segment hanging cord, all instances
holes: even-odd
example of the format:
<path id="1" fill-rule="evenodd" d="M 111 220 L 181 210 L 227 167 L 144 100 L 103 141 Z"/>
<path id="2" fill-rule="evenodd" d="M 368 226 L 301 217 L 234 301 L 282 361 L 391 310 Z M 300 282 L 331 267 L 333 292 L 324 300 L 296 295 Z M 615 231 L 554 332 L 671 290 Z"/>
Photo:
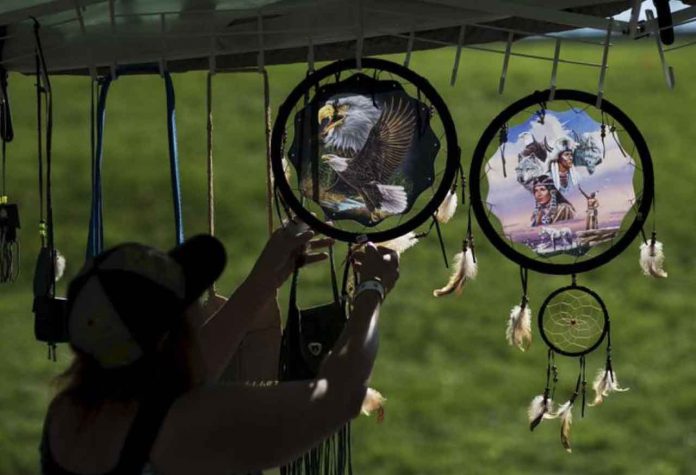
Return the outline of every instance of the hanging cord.
<path id="1" fill-rule="evenodd" d="M 477 263 L 477 259 L 476 255 L 474 239 L 472 228 L 471 205 L 468 209 L 467 228 L 467 232 L 465 240 L 465 247 L 464 251 L 466 251 L 466 245 L 471 249 L 473 261 L 475 263 Z"/>
<path id="2" fill-rule="evenodd" d="M 581 407 L 581 417 L 585 417 L 586 399 L 586 388 L 587 384 L 586 379 L 586 362 L 585 355 L 580 356 L 580 370 L 579 381 L 581 377 L 582 404 Z"/>
<path id="3" fill-rule="evenodd" d="M 528 303 L 528 294 L 527 296 L 528 288 L 528 269 L 521 266 L 520 269 L 520 275 L 522 291 L 521 308 L 523 311 L 527 307 Z"/>
<path id="4" fill-rule="evenodd" d="M 206 104 L 207 110 L 206 133 L 207 161 L 207 200 L 208 222 L 208 232 L 211 236 L 215 236 L 215 215 L 214 192 L 214 176 L 213 145 L 213 135 L 212 82 L 213 72 L 208 72 L 206 82 Z M 214 281 L 209 290 L 209 298 L 215 297 L 216 292 L 216 284 Z"/>
<path id="5" fill-rule="evenodd" d="M 34 23 L 33 28 L 36 45 L 37 107 L 37 124 L 39 172 L 40 230 L 42 247 L 46 247 L 54 252 L 54 242 L 52 208 L 51 179 L 52 115 L 52 92 L 39 33 L 40 23 L 32 17 Z M 43 159 L 44 143 L 42 125 L 44 114 L 46 123 L 45 134 L 45 207 L 44 204 L 44 178 Z M 50 290 L 50 297 L 55 296 L 55 278 Z M 51 269 L 51 275 L 55 277 L 55 263 L 52 258 Z"/>
<path id="6" fill-rule="evenodd" d="M 503 170 L 503 174 L 504 178 L 507 178 L 506 168 L 505 149 L 506 144 L 508 141 L 508 126 L 506 122 L 500 130 L 499 137 L 500 154 L 501 156 Z"/>
<path id="7" fill-rule="evenodd" d="M 105 120 L 106 102 L 110 85 L 114 78 L 106 75 L 102 80 L 97 107 L 96 122 L 96 148 L 94 156 L 92 205 L 87 250 L 87 257 L 92 257 L 102 253 L 104 244 L 103 233 L 103 207 L 101 177 L 101 171 L 103 159 L 104 124 Z M 174 88 L 169 72 L 165 71 L 163 77 L 165 85 L 167 112 L 168 149 L 169 153 L 170 175 L 175 226 L 175 243 L 180 245 L 184 240 L 184 233 L 182 212 L 180 178 L 178 162 L 178 154 Z M 158 66 L 135 66 L 120 68 L 117 72 L 117 76 L 142 73 L 159 74 Z"/>
<path id="8" fill-rule="evenodd" d="M 604 160 L 606 157 L 606 148 L 605 144 L 606 132 L 606 126 L 605 115 L 604 111 L 602 111 L 601 116 L 602 121 L 600 127 L 600 134 L 602 145 L 602 156 Z"/>

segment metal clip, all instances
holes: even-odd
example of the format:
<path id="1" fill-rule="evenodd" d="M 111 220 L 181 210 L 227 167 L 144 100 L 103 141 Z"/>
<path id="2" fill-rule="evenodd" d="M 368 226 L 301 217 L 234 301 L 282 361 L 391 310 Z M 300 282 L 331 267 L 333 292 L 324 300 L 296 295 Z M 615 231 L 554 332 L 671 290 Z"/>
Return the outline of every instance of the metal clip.
<path id="1" fill-rule="evenodd" d="M 674 71 L 672 67 L 667 64 L 664 53 L 664 49 L 659 32 L 659 27 L 652 10 L 648 9 L 646 12 L 646 17 L 652 26 L 652 31 L 655 37 L 658 50 L 658 52 L 666 82 L 669 89 L 674 89 L 675 81 Z"/>
<path id="2" fill-rule="evenodd" d="M 554 100 L 557 84 L 557 78 L 558 66 L 560 57 L 561 43 L 561 38 L 557 38 L 555 44 L 555 48 L 552 69 L 548 101 L 553 101 Z"/>
<path id="3" fill-rule="evenodd" d="M 511 51 L 512 43 L 514 34 L 511 30 L 508 34 L 508 37 L 504 57 L 502 69 L 499 83 L 498 92 L 499 94 L 503 94 L 508 68 Z"/>
<path id="4" fill-rule="evenodd" d="M 602 100 L 603 98 L 604 86 L 608 64 L 608 56 L 609 52 L 611 35 L 614 23 L 613 19 L 610 19 L 607 28 L 604 45 L 603 52 L 602 61 L 600 69 L 600 74 L 598 86 L 597 100 L 595 104 L 597 108 L 601 108 Z"/>
<path id="5" fill-rule="evenodd" d="M 406 54 L 403 65 L 404 67 L 408 68 L 410 63 L 411 56 L 414 44 L 415 38 L 415 30 L 411 29 L 408 40 Z"/>
<path id="6" fill-rule="evenodd" d="M 259 71 L 260 72 L 264 71 L 265 67 L 265 50 L 264 39 L 263 18 L 260 10 L 257 15 L 258 39 L 258 46 L 259 50 L 258 52 L 257 63 Z"/>
<path id="7" fill-rule="evenodd" d="M 466 30 L 466 26 L 462 25 L 460 28 L 456 52 L 450 83 L 451 86 L 454 86 L 457 78 L 460 61 L 462 48 L 465 36 Z"/>

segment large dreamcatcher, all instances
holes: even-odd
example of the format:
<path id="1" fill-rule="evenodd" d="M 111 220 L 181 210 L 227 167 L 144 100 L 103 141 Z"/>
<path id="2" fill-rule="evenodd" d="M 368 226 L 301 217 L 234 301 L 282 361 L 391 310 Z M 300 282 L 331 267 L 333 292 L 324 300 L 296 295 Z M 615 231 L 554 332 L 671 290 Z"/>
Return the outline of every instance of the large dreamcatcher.
<path id="1" fill-rule="evenodd" d="M 459 149 L 452 119 L 444 102 L 427 80 L 401 65 L 380 59 L 363 58 L 359 66 L 355 60 L 338 61 L 311 73 L 293 90 L 279 109 L 272 135 L 272 166 L 280 204 L 319 232 L 342 241 L 352 243 L 389 241 L 406 235 L 437 215 L 438 208 L 453 189 L 459 170 Z"/>
<path id="2" fill-rule="evenodd" d="M 624 251 L 639 233 L 643 238 L 640 263 L 646 275 L 664 278 L 662 246 L 657 240 L 654 225 L 649 239 L 644 231 L 648 214 L 654 203 L 653 170 L 649 150 L 637 127 L 619 108 L 595 95 L 573 90 L 557 90 L 551 102 L 549 91 L 537 92 L 514 103 L 498 115 L 485 130 L 475 150 L 470 173 L 471 206 L 484 234 L 505 256 L 520 265 L 522 295 L 520 303 L 511 310 L 506 331 L 508 343 L 525 351 L 532 342 L 531 310 L 527 292 L 528 271 L 572 276 L 571 284 L 553 291 L 542 304 L 538 317 L 539 332 L 548 349 L 545 390 L 531 401 L 528 413 L 532 431 L 543 419 L 560 419 L 562 445 L 570 452 L 570 428 L 574 408 L 579 400 L 583 416 L 586 403 L 586 356 L 606 342 L 606 361 L 593 382 L 595 397 L 591 405 L 599 404 L 611 391 L 622 391 L 612 365 L 610 319 L 606 305 L 595 291 L 577 283 L 577 275 L 605 264 Z M 553 403 L 559 375 L 555 360 L 557 355 L 578 358 L 579 372 L 574 389 L 564 404 Z"/>

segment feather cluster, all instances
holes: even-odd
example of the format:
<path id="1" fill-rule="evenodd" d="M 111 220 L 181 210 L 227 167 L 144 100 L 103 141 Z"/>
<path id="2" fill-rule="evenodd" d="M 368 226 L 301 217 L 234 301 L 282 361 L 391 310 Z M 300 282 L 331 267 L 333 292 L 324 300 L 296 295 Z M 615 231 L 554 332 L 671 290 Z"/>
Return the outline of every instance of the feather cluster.
<path id="1" fill-rule="evenodd" d="M 386 399 L 379 392 L 372 388 L 368 388 L 362 404 L 361 410 L 362 414 L 369 416 L 376 411 L 377 413 L 377 422 L 380 423 L 384 421 L 384 406 Z"/>
<path id="2" fill-rule="evenodd" d="M 650 240 L 649 242 L 641 244 L 640 249 L 640 265 L 643 271 L 644 275 L 659 278 L 665 278 L 669 275 L 663 270 L 664 260 L 663 245 L 661 242 L 654 240 Z"/>
<path id="3" fill-rule="evenodd" d="M 621 388 L 614 372 L 610 367 L 605 369 L 600 369 L 593 383 L 593 389 L 595 392 L 595 397 L 593 402 L 588 405 L 591 406 L 595 406 L 601 404 L 606 397 L 612 392 L 624 392 L 629 390 L 629 388 Z"/>
<path id="4" fill-rule="evenodd" d="M 567 452 L 572 452 L 570 441 L 570 430 L 572 422 L 573 417 L 572 415 L 573 401 L 568 401 L 560 406 L 556 413 L 556 417 L 560 418 L 561 426 L 561 432 L 560 436 L 563 447 L 565 448 Z"/>
<path id="5" fill-rule="evenodd" d="M 517 305 L 511 310 L 506 331 L 506 338 L 509 345 L 518 347 L 522 351 L 526 351 L 530 346 L 532 341 L 531 320 L 531 310 L 527 303 L 521 305 Z"/>
<path id="6" fill-rule="evenodd" d="M 412 231 L 397 238 L 387 241 L 379 243 L 378 246 L 390 249 L 400 254 L 412 247 L 419 242 L 419 240 L 415 232 Z"/>
<path id="7" fill-rule="evenodd" d="M 453 265 L 454 269 L 447 284 L 443 287 L 432 292 L 435 297 L 447 295 L 453 292 L 460 294 L 465 283 L 475 278 L 478 272 L 478 266 L 474 259 L 473 253 L 471 248 L 467 246 L 465 250 L 455 255 Z"/>
<path id="8" fill-rule="evenodd" d="M 451 220 L 454 215 L 457 208 L 458 200 L 456 190 L 450 189 L 447 194 L 443 201 L 438 208 L 435 216 L 436 220 L 441 224 L 445 224 Z"/>
<path id="9" fill-rule="evenodd" d="M 532 400 L 528 409 L 528 416 L 530 424 L 530 430 L 532 431 L 540 424 L 543 419 L 553 419 L 557 416 L 553 411 L 553 401 L 547 395 L 538 395 Z"/>
<path id="10" fill-rule="evenodd" d="M 63 277 L 66 266 L 66 258 L 57 250 L 55 250 L 54 258 L 55 280 L 57 282 Z"/>

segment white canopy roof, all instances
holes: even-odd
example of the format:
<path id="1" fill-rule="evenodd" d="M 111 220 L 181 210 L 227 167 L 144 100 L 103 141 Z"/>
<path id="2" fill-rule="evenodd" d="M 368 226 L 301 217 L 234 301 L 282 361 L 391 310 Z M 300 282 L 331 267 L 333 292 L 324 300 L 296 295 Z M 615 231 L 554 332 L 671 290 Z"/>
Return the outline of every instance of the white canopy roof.
<path id="1" fill-rule="evenodd" d="M 583 27 L 607 30 L 611 16 L 631 8 L 639 8 L 641 0 L 607 1 L 591 0 L 238 0 L 5 0 L 0 3 L 0 25 L 6 25 L 1 45 L 2 65 L 8 70 L 28 73 L 34 70 L 33 16 L 37 19 L 49 69 L 52 73 L 88 74 L 98 69 L 103 73 L 116 65 L 147 63 L 165 64 L 170 71 L 209 69 L 213 64 L 217 70 L 256 67 L 260 65 L 302 62 L 313 56 L 317 61 L 432 48 L 450 44 L 468 45 L 561 31 Z M 613 32 L 629 31 L 636 23 L 613 22 Z M 676 13 L 675 22 L 694 16 L 694 6 Z"/>

